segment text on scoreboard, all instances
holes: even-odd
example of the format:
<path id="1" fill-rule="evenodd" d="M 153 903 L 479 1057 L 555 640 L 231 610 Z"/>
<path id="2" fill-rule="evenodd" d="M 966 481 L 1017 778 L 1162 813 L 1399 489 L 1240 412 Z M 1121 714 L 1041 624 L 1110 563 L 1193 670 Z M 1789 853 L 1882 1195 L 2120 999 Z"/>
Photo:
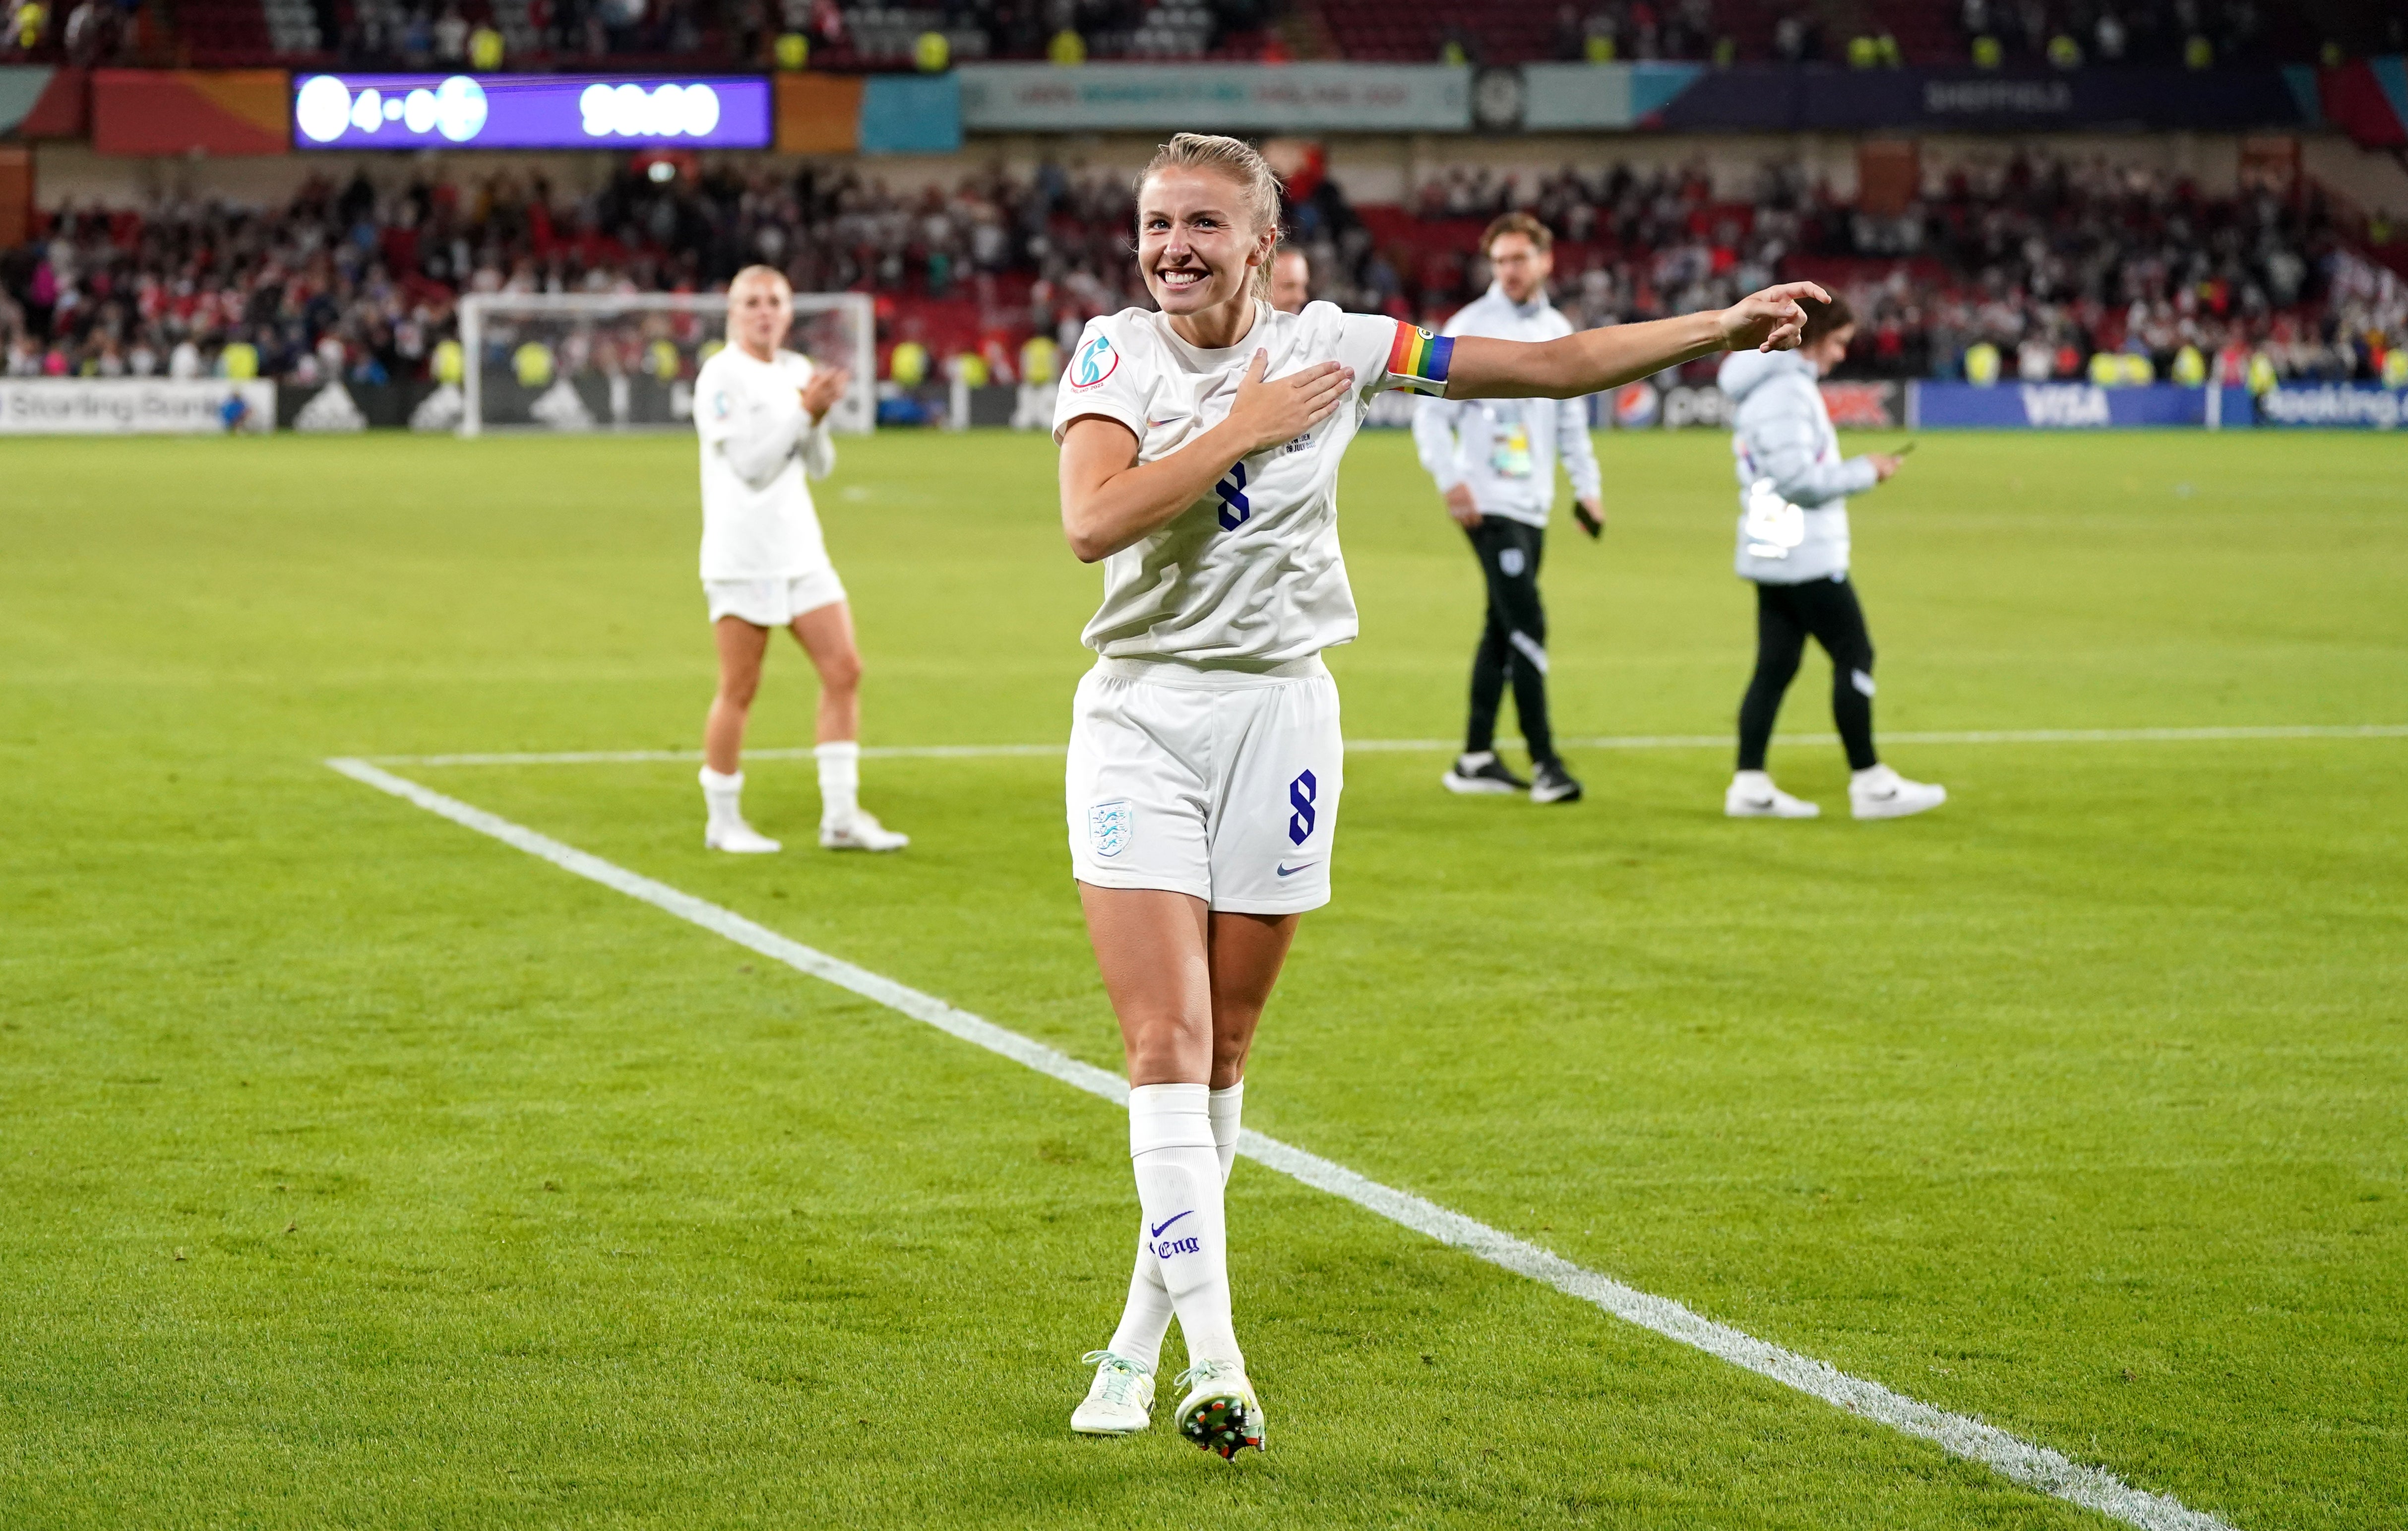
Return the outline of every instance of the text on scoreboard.
<path id="1" fill-rule="evenodd" d="M 645 145 L 758 149 L 769 146 L 774 133 L 770 82 L 760 77 L 682 78 L 572 75 L 319 74 L 294 77 L 293 139 L 299 150 L 407 149 L 452 146 L 500 149 L 614 148 Z"/>

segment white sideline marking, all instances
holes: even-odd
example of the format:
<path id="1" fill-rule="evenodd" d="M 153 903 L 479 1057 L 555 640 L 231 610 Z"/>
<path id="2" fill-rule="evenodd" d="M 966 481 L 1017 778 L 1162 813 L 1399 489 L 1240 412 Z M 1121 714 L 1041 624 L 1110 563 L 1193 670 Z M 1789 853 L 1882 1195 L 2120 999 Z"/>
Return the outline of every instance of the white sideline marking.
<path id="1" fill-rule="evenodd" d="M 1947 1412 L 1706 1318 L 1676 1301 L 1646 1293 L 1487 1225 L 1250 1129 L 1241 1132 L 1240 1154 L 1416 1232 L 1594 1305 L 1605 1312 L 1986 1466 L 2024 1485 L 2149 1531 L 2234 1531 L 2228 1524 L 2167 1496 L 2133 1487 L 2105 1468 L 2082 1463 L 1968 1416 Z M 1126 1105 L 1127 1088 L 1123 1078 L 910 988 L 793 940 L 728 910 L 352 758 L 324 762 L 345 775 L 676 916 L 741 946 L 1118 1105 Z"/>
<path id="2" fill-rule="evenodd" d="M 2357 725 L 1942 731 L 1883 731 L 1885 742 L 1917 744 L 2163 743 L 2275 740 L 2408 738 L 2408 725 Z M 366 757 L 374 764 L 427 767 L 553 765 L 698 762 L 699 752 L 676 750 L 609 751 L 531 753 L 475 753 Z M 863 758 L 970 758 L 1063 756 L 1064 744 L 916 745 L 863 747 Z M 1562 739 L 1560 744 L 1578 749 L 1642 749 L 1728 747 L 1734 736 L 1732 735 L 1612 736 Z M 1460 741 L 1433 739 L 1349 740 L 1345 749 L 1359 752 L 1453 752 Z M 768 760 L 811 759 L 808 747 L 746 750 L 747 758 Z M 1829 746 L 1840 742 L 1835 733 L 1779 734 L 1776 744 Z"/>

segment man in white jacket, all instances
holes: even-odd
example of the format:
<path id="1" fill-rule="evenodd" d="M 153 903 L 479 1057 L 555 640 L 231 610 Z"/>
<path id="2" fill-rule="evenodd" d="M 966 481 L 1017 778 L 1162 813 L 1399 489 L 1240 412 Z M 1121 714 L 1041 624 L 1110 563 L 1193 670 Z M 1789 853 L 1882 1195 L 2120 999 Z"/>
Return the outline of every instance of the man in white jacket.
<path id="1" fill-rule="evenodd" d="M 1845 356 L 1856 325 L 1844 298 L 1825 305 L 1801 299 L 1809 316 L 1799 349 L 1780 354 L 1733 354 L 1721 365 L 1717 383 L 1735 402 L 1733 448 L 1742 492 L 1735 571 L 1756 586 L 1757 662 L 1741 709 L 1738 769 L 1726 796 L 1726 812 L 1733 817 L 1813 817 L 1820 808 L 1780 790 L 1765 769 L 1766 753 L 1784 694 L 1798 670 L 1809 635 L 1824 647 L 1833 665 L 1832 714 L 1852 770 L 1851 810 L 1860 819 L 1903 816 L 1934 808 L 1945 800 L 1944 787 L 1907 780 L 1878 759 L 1872 742 L 1873 649 L 1849 574 L 1850 537 L 1845 498 L 1889 479 L 1901 464 L 1896 455 L 1871 455 L 1843 459 L 1817 381 Z"/>
<path id="2" fill-rule="evenodd" d="M 1454 400 L 1428 397 L 1417 401 L 1413 427 L 1420 460 L 1438 484 L 1451 517 L 1464 528 L 1484 572 L 1487 616 L 1473 665 L 1465 749 L 1441 782 L 1458 794 L 1527 791 L 1536 802 L 1575 802 L 1583 792 L 1555 752 L 1546 700 L 1546 622 L 1537 581 L 1555 493 L 1558 454 L 1573 483 L 1576 513 L 1592 538 L 1602 533 L 1600 476 L 1590 441 L 1586 400 L 1516 399 Z M 1513 211 L 1492 222 L 1482 239 L 1496 280 L 1489 291 L 1451 318 L 1442 333 L 1526 341 L 1549 341 L 1573 333 L 1569 321 L 1549 303 L 1544 286 L 1552 269 L 1551 231 L 1530 215 Z M 1511 773 L 1494 750 L 1495 725 L 1509 678 L 1533 771 L 1527 782 Z"/>
<path id="3" fill-rule="evenodd" d="M 755 266 L 738 273 L 729 288 L 728 345 L 705 363 L 695 383 L 695 417 L 699 437 L 703 520 L 700 569 L 719 657 L 719 684 L 707 719 L 701 784 L 707 805 L 706 847 L 735 853 L 776 853 L 781 845 L 752 829 L 742 816 L 740 750 L 771 628 L 787 627 L 810 658 L 821 679 L 815 749 L 822 800 L 822 847 L 891 852 L 909 843 L 858 806 L 858 690 L 861 670 L 844 588 L 828 558 L 806 479 L 825 478 L 836 460 L 824 416 L 844 393 L 849 375 L 781 348 L 794 317 L 788 281 L 774 268 Z"/>

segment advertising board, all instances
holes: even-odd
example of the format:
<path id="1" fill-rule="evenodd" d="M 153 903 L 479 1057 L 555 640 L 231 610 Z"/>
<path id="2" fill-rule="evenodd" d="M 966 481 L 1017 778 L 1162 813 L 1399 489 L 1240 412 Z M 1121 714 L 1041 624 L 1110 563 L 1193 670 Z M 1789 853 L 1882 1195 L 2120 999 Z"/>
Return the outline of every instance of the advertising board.
<path id="1" fill-rule="evenodd" d="M 2257 421 L 2260 425 L 2287 427 L 2399 429 L 2408 426 L 2408 392 L 2369 384 L 2329 383 L 2284 384 L 2268 391 L 2256 399 Z"/>
<path id="2" fill-rule="evenodd" d="M 1628 429 L 1658 425 L 1666 428 L 1705 427 L 1727 430 L 1732 427 L 1734 406 L 1728 396 L 1716 386 L 1676 385 L 1655 392 L 1652 407 L 1635 397 L 1613 412 L 1616 423 Z M 1888 429 L 1902 425 L 1907 384 L 1884 381 L 1824 383 L 1818 386 L 1836 426 L 1844 429 Z"/>
<path id="3" fill-rule="evenodd" d="M 277 420 L 277 386 L 268 381 L 181 380 L 146 379 L 0 379 L 0 434 L 214 434 L 233 430 L 272 431 Z"/>
<path id="4" fill-rule="evenodd" d="M 1197 65 L 1097 63 L 1068 69 L 1046 64 L 996 63 L 964 65 L 958 70 L 963 127 L 970 131 L 1160 130 L 1464 132 L 1471 126 L 1470 69 L 1459 65 L 1376 64 Z"/>
<path id="5" fill-rule="evenodd" d="M 2108 388 L 2084 383 L 2039 383 L 1990 386 L 1925 382 L 1913 389 L 1913 425 L 1932 427 L 2094 429 L 2161 426 L 2201 426 L 2210 423 L 2208 388 L 2157 385 Z"/>

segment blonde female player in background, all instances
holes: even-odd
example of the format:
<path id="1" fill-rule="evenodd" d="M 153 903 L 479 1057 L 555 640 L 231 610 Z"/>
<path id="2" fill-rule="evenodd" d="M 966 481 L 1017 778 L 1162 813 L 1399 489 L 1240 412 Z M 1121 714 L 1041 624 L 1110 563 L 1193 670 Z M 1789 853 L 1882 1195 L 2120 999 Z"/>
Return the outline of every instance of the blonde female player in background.
<path id="1" fill-rule="evenodd" d="M 1771 288 L 1724 311 L 1576 334 L 1542 342 L 1438 338 L 1389 318 L 1344 313 L 1325 301 L 1284 315 L 1263 301 L 1278 238 L 1279 183 L 1258 154 L 1238 139 L 1182 133 L 1162 148 L 1139 181 L 1138 265 L 1160 312 L 1132 309 L 1091 322 L 1072 357 L 1055 405 L 1063 526 L 1079 558 L 1105 563 L 1105 599 L 1082 636 L 1100 659 L 1078 687 L 1066 781 L 1070 851 L 1091 940 L 1123 1033 L 1130 1084 L 1130 1144 L 1142 1222 L 1125 1312 L 1071 1422 L 1081 1434 L 1126 1435 L 1149 1424 L 1159 1347 L 1175 1314 L 1188 1349 L 1177 1424 L 1192 1441 L 1226 1456 L 1263 1441 L 1263 1414 L 1233 1331 L 1222 1187 L 1236 1152 L 1245 1057 L 1302 913 L 1326 903 L 1343 770 L 1337 691 L 1319 653 L 1356 636 L 1356 617 L 1336 534 L 1335 484 L 1341 458 L 1377 391 L 1400 388 L 1454 397 L 1577 397 L 1734 346 L 1781 350 L 1797 344 L 1809 282 Z"/>
<path id="2" fill-rule="evenodd" d="M 824 416 L 844 393 L 850 375 L 781 348 L 794 319 L 787 278 L 773 268 L 755 265 L 738 273 L 728 288 L 728 344 L 702 366 L 695 385 L 695 416 L 699 438 L 703 515 L 700 570 L 719 654 L 719 683 L 707 719 L 701 784 L 707 805 L 706 847 L 735 853 L 776 853 L 781 843 L 756 832 L 742 816 L 740 750 L 771 628 L 787 627 L 810 658 L 821 681 L 815 750 L 822 801 L 820 845 L 828 849 L 897 850 L 910 843 L 857 805 L 860 658 L 843 586 L 828 558 L 807 482 L 833 471 L 835 452 Z"/>

